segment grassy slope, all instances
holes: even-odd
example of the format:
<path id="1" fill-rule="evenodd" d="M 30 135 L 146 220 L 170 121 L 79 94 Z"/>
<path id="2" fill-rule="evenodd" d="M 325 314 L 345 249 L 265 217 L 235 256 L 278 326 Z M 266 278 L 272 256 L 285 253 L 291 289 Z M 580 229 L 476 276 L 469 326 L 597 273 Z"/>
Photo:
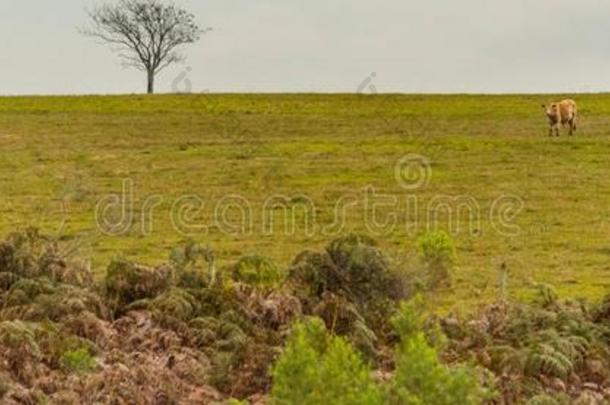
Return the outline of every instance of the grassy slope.
<path id="1" fill-rule="evenodd" d="M 553 284 L 563 295 L 600 297 L 610 287 L 610 183 L 610 95 L 577 96 L 582 116 L 580 133 L 574 138 L 549 139 L 539 103 L 548 101 L 547 96 L 471 96 L 203 95 L 199 96 L 0 98 L 0 233 L 31 224 L 55 233 L 65 217 L 67 222 L 61 233 L 87 241 L 80 248 L 92 255 L 94 267 L 100 271 L 117 252 L 143 261 L 154 262 L 165 259 L 171 247 L 185 238 L 173 228 L 170 216 L 171 204 L 183 194 L 197 194 L 208 201 L 196 224 L 211 224 L 214 202 L 227 195 L 238 194 L 251 201 L 253 229 L 245 234 L 228 235 L 212 224 L 205 235 L 197 231 L 191 236 L 214 247 L 223 262 L 257 251 L 286 266 L 294 255 L 305 248 L 323 246 L 331 237 L 318 231 L 311 237 L 300 231 L 288 236 L 279 227 L 271 237 L 261 230 L 262 205 L 268 196 L 305 194 L 315 202 L 318 226 L 331 223 L 335 204 L 344 194 L 363 201 L 362 188 L 370 184 L 380 193 L 395 195 L 404 203 L 406 196 L 394 179 L 394 162 L 406 153 L 418 153 L 431 158 L 433 174 L 430 184 L 416 192 L 420 213 L 417 221 L 403 209 L 397 214 L 401 225 L 376 237 L 396 257 L 414 252 L 414 235 L 426 229 L 425 205 L 437 195 L 474 197 L 481 208 L 481 223 L 474 232 L 467 232 L 466 216 L 461 217 L 461 231 L 456 236 L 459 258 L 455 287 L 438 295 L 438 305 L 444 306 L 493 294 L 501 261 L 511 269 L 511 289 L 524 295 L 533 280 Z M 134 180 L 136 211 L 147 196 L 160 195 L 164 201 L 154 210 L 152 234 L 142 236 L 137 219 L 129 233 L 121 237 L 108 237 L 96 231 L 93 206 L 102 195 L 120 192 L 123 177 Z M 496 233 L 488 220 L 491 201 L 503 194 L 515 194 L 524 200 L 525 207 L 516 220 L 522 231 L 517 237 Z M 366 232 L 363 208 L 348 210 L 346 230 Z M 440 227 L 447 227 L 448 219 L 441 214 Z"/>

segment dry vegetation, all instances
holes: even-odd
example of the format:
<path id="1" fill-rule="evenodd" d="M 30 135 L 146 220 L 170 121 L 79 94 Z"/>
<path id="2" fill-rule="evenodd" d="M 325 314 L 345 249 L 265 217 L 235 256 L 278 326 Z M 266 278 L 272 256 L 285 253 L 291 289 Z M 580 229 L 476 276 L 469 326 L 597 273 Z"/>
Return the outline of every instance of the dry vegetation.
<path id="1" fill-rule="evenodd" d="M 298 334 L 290 339 L 290 348 L 283 352 L 294 322 L 313 317 L 322 320 L 328 334 L 343 339 L 328 342 L 332 368 L 337 350 L 361 371 L 360 378 L 370 385 L 371 397 L 362 403 L 379 403 L 385 392 L 393 403 L 412 403 L 403 398 L 437 398 L 438 392 L 417 393 L 420 385 L 411 381 L 415 374 L 408 367 L 421 360 L 427 370 L 438 370 L 428 378 L 442 378 L 455 389 L 472 384 L 466 375 L 477 375 L 478 384 L 486 388 L 485 401 L 492 403 L 570 403 L 595 404 L 610 400 L 610 300 L 596 306 L 583 301 L 560 301 L 549 286 L 541 286 L 538 298 L 530 303 L 519 303 L 501 298 L 465 320 L 455 314 L 417 324 L 411 308 L 423 309 L 423 301 L 411 307 L 399 306 L 400 300 L 412 300 L 415 294 L 426 294 L 438 285 L 439 266 L 450 272 L 451 263 L 439 261 L 452 251 L 446 236 L 422 238 L 422 265 L 412 270 L 389 260 L 368 237 L 348 236 L 332 241 L 324 251 L 307 251 L 297 256 L 287 272 L 277 268 L 269 259 L 250 255 L 227 267 L 217 268 L 212 250 L 192 243 L 172 251 L 168 263 L 151 269 L 125 260 L 114 260 L 102 281 L 96 281 L 86 266 L 63 256 L 60 242 L 51 240 L 33 230 L 8 236 L 0 245 L 0 395 L 4 404 L 50 404 L 110 403 L 125 404 L 221 403 L 231 398 L 248 399 L 254 403 L 281 402 L 282 388 L 273 389 L 272 376 L 298 390 L 300 381 L 290 381 L 290 356 L 300 355 Z M 451 368 L 434 364 L 436 350 Z M 477 403 L 476 397 L 464 392 L 467 403 Z M 428 344 L 420 340 L 419 333 L 424 331 Z M 375 371 L 372 381 L 367 376 L 368 368 Z M 470 364 L 468 369 L 453 368 L 461 364 Z M 342 375 L 336 369 L 330 376 Z"/>

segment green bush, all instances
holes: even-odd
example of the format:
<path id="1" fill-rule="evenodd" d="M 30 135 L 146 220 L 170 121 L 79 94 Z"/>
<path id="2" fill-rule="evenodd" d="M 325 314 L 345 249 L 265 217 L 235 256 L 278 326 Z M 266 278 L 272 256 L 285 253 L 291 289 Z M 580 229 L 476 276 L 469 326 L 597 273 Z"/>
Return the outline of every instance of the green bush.
<path id="1" fill-rule="evenodd" d="M 281 282 L 283 277 L 279 269 L 270 259 L 257 255 L 250 255 L 242 258 L 231 268 L 233 280 L 257 287 L 277 287 Z"/>
<path id="2" fill-rule="evenodd" d="M 420 254 L 426 263 L 435 262 L 445 262 L 452 263 L 455 257 L 455 248 L 453 239 L 444 231 L 438 231 L 424 234 L 417 239 L 417 244 Z"/>
<path id="3" fill-rule="evenodd" d="M 60 364 L 62 368 L 70 372 L 79 374 L 84 373 L 91 371 L 95 368 L 95 360 L 86 348 L 80 348 L 78 349 L 65 351 L 61 356 L 60 360 Z"/>
<path id="4" fill-rule="evenodd" d="M 367 360 L 371 360 L 375 359 L 376 353 L 376 344 L 378 337 L 354 304 L 342 297 L 337 295 L 327 294 L 321 303 L 317 305 L 313 312 L 313 315 L 322 319 L 325 323 L 330 333 L 339 335 L 347 339 Z"/>
<path id="5" fill-rule="evenodd" d="M 401 304 L 399 311 L 392 319 L 392 323 L 400 339 L 396 352 L 396 370 L 388 388 L 388 402 L 392 404 L 422 404 L 449 405 L 457 403 L 462 404 L 481 404 L 487 395 L 486 391 L 481 388 L 472 370 L 465 367 L 451 368 L 441 363 L 435 350 L 429 343 L 421 328 L 423 324 L 421 307 L 422 303 L 419 298 L 413 301 Z"/>
<path id="6" fill-rule="evenodd" d="M 323 322 L 317 318 L 312 318 L 305 322 L 296 324 L 282 355 L 273 368 L 272 373 L 274 383 L 271 394 L 273 404 L 365 404 L 384 404 L 381 390 L 372 377 L 371 369 L 365 364 L 344 339 L 329 336 Z"/>
<path id="7" fill-rule="evenodd" d="M 422 295 L 418 295 L 409 301 L 405 301 L 401 303 L 397 312 L 391 319 L 391 323 L 394 330 L 401 340 L 409 339 L 420 333 L 424 325 L 423 314 L 423 306 L 424 304 Z"/>
<path id="8" fill-rule="evenodd" d="M 483 402 L 483 393 L 471 371 L 466 368 L 450 368 L 440 363 L 437 352 L 428 344 L 424 333 L 420 333 L 402 342 L 396 356 L 396 371 L 389 388 L 389 403 L 405 405 L 410 404 L 420 404 L 451 405 L 456 403 L 465 404 L 478 404 Z"/>
<path id="9" fill-rule="evenodd" d="M 456 256 L 454 241 L 447 233 L 443 231 L 427 233 L 417 238 L 417 246 L 420 257 L 426 267 L 427 285 L 430 287 L 435 287 L 439 285 L 450 281 L 450 272 Z"/>
<path id="10" fill-rule="evenodd" d="M 175 247 L 170 254 L 169 261 L 176 271 L 178 277 L 177 284 L 184 287 L 191 288 L 197 288 L 210 287 L 213 285 L 222 283 L 216 271 L 214 251 L 208 247 L 203 246 L 189 239 L 183 246 Z"/>
<path id="11" fill-rule="evenodd" d="M 136 310 L 149 310 L 153 315 L 154 319 L 164 326 L 170 328 L 174 328 L 182 323 L 187 322 L 195 317 L 199 313 L 200 302 L 191 294 L 186 290 L 174 287 L 171 287 L 166 291 L 153 299 L 146 299 L 135 302 L 125 307 L 125 311 Z"/>
<path id="12" fill-rule="evenodd" d="M 330 302 L 340 313 L 349 314 L 342 321 L 364 321 L 368 329 L 372 330 L 381 335 L 385 333 L 389 317 L 403 293 L 403 280 L 395 274 L 388 258 L 375 246 L 375 242 L 366 236 L 349 235 L 334 240 L 328 245 L 324 253 L 306 251 L 298 255 L 293 262 L 288 272 L 286 284 L 302 304 L 303 312 L 310 315 L 320 316 L 327 321 L 330 319 L 319 311 L 328 313 L 329 301 L 336 301 L 336 297 L 340 297 L 344 304 L 336 305 Z M 362 327 L 349 322 L 344 329 L 348 334 L 358 329 L 361 336 L 370 342 L 369 337 L 361 335 Z M 327 322 L 327 326 L 335 333 L 334 322 Z"/>
<path id="13" fill-rule="evenodd" d="M 272 370 L 274 383 L 271 394 L 273 404 L 318 404 L 327 403 L 350 404 L 421 404 L 450 405 L 456 403 L 467 404 L 478 404 L 489 398 L 489 393 L 480 386 L 474 369 L 463 367 L 449 367 L 441 363 L 435 350 L 428 342 L 422 330 L 421 302 L 403 303 L 392 321 L 400 337 L 396 352 L 394 377 L 387 383 L 376 382 L 371 376 L 371 370 L 343 338 L 330 336 L 321 320 L 314 317 L 304 323 L 298 323 L 289 338 L 285 351 Z"/>
<path id="14" fill-rule="evenodd" d="M 389 261 L 375 245 L 371 239 L 360 235 L 350 235 L 332 241 L 327 247 L 325 253 L 317 253 L 306 251 L 296 257 L 289 271 L 288 281 L 304 300 L 309 300 L 317 303 L 325 293 L 330 292 L 346 296 L 350 301 L 362 306 L 392 297 L 396 283 L 390 268 Z"/>
<path id="15" fill-rule="evenodd" d="M 107 296 L 114 309 L 120 309 L 124 306 L 136 301 L 143 299 L 156 297 L 165 291 L 172 285 L 173 269 L 169 266 L 161 266 L 157 268 L 151 268 L 145 267 L 124 259 L 117 259 L 112 261 L 108 267 L 105 279 L 105 288 Z"/>

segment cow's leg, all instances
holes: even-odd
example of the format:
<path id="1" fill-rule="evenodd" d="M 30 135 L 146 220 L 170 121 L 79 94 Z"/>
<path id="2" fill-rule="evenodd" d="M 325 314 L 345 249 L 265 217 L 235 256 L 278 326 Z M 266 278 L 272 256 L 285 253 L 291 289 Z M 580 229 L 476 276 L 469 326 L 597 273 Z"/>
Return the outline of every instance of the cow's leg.
<path id="1" fill-rule="evenodd" d="M 560 126 L 561 125 L 557 124 L 556 123 L 555 128 L 556 137 L 559 137 L 560 135 Z"/>
<path id="2" fill-rule="evenodd" d="M 577 125 L 576 118 L 573 118 L 572 123 L 573 130 L 575 133 L 577 129 Z"/>
<path id="3" fill-rule="evenodd" d="M 569 121 L 569 135 L 572 136 L 573 134 L 574 128 L 575 128 L 573 119 Z"/>

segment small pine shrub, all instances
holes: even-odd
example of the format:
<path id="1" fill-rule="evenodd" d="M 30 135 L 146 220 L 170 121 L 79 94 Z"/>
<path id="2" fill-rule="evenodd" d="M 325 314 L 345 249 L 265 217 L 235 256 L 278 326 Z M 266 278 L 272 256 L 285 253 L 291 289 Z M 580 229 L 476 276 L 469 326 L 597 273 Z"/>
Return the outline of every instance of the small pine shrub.
<path id="1" fill-rule="evenodd" d="M 392 317 L 391 322 L 394 330 L 401 340 L 409 339 L 420 333 L 424 324 L 423 315 L 423 298 L 420 294 L 409 301 L 402 301 L 396 314 Z"/>
<path id="2" fill-rule="evenodd" d="M 322 321 L 316 318 L 296 325 L 284 352 L 272 370 L 274 382 L 271 394 L 273 404 L 316 404 L 327 403 L 350 404 L 426 404 L 451 405 L 456 403 L 479 404 L 490 397 L 489 392 L 480 387 L 475 370 L 465 367 L 450 368 L 441 363 L 435 349 L 431 347 L 421 329 L 421 315 L 416 303 L 404 303 L 392 322 L 401 336 L 396 353 L 396 368 L 393 379 L 387 384 L 376 383 L 371 377 L 371 370 L 342 337 L 329 337 Z"/>
<path id="3" fill-rule="evenodd" d="M 456 253 L 453 239 L 444 231 L 437 232 L 427 233 L 417 238 L 417 244 L 421 257 L 427 262 L 435 262 L 439 261 L 448 262 L 452 262 L 455 258 Z"/>
<path id="4" fill-rule="evenodd" d="M 427 286 L 433 288 L 439 285 L 450 281 L 450 272 L 455 260 L 456 254 L 454 242 L 452 238 L 443 230 L 438 232 L 427 233 L 417 238 L 417 246 L 420 257 L 426 267 L 427 275 Z"/>
<path id="5" fill-rule="evenodd" d="M 283 353 L 271 371 L 274 383 L 271 393 L 271 403 L 276 404 L 351 404 L 384 404 L 382 392 L 372 377 L 371 370 L 345 340 L 339 337 L 330 337 L 322 321 L 316 317 L 305 322 L 296 324 Z"/>
<path id="6" fill-rule="evenodd" d="M 419 333 L 401 343 L 397 354 L 396 363 L 396 371 L 389 388 L 390 404 L 425 404 L 450 405 L 458 403 L 463 404 L 481 404 L 485 393 L 478 385 L 472 371 L 465 367 L 455 368 L 450 368 L 440 363 L 437 353 L 428 343 L 423 333 Z"/>
<path id="7" fill-rule="evenodd" d="M 95 367 L 95 360 L 86 348 L 80 348 L 78 349 L 65 351 L 60 358 L 60 364 L 63 369 L 72 373 L 80 374 L 85 373 L 92 371 Z"/>
<path id="8" fill-rule="evenodd" d="M 421 297 L 411 302 L 402 303 L 397 313 L 392 319 L 392 323 L 400 339 L 396 353 L 396 368 L 394 376 L 388 387 L 388 402 L 392 404 L 422 404 L 449 405 L 458 403 L 463 404 L 479 404 L 489 397 L 489 393 L 480 386 L 475 376 L 475 370 L 465 367 L 451 368 L 441 363 L 435 349 L 429 344 L 426 336 L 422 331 L 422 308 Z"/>

